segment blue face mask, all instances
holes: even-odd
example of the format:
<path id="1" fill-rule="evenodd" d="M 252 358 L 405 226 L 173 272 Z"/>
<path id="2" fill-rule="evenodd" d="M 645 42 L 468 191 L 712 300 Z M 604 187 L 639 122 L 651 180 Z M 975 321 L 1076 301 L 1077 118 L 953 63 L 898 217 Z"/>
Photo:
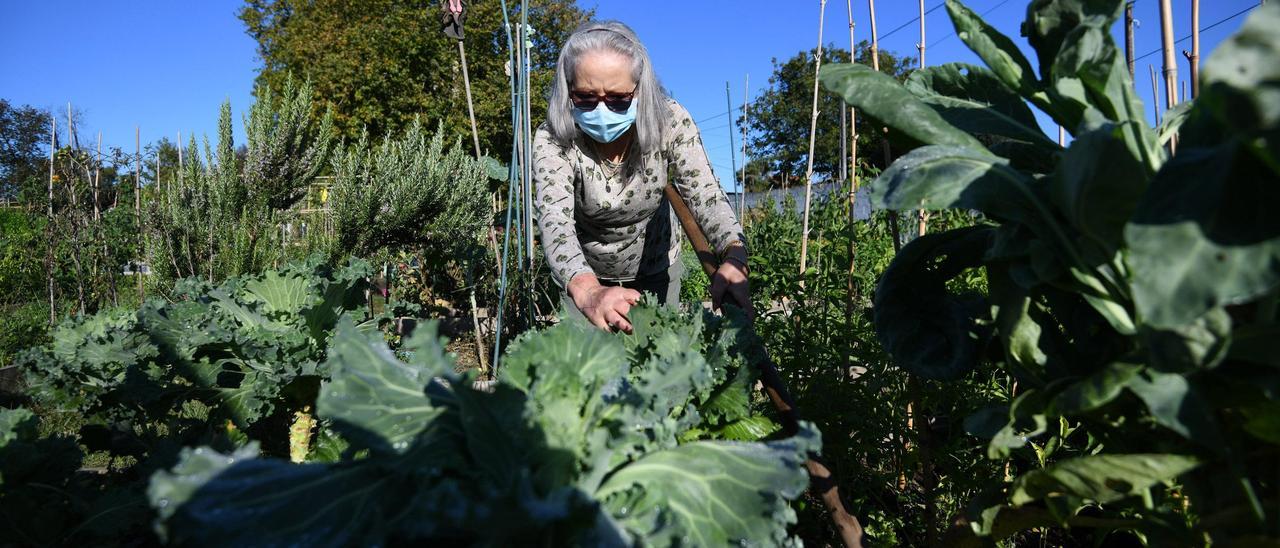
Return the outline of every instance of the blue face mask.
<path id="1" fill-rule="evenodd" d="M 625 113 L 617 113 L 609 110 L 602 100 L 593 111 L 584 111 L 580 109 L 571 107 L 573 117 L 579 128 L 587 135 L 594 140 L 601 143 L 611 143 L 633 126 L 636 116 L 636 102 L 632 101 L 631 105 Z"/>

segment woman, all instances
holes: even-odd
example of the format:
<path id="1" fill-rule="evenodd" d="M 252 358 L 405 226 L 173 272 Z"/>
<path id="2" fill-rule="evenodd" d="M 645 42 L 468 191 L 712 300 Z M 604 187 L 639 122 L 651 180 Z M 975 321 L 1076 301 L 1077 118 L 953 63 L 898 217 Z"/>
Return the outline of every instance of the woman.
<path id="1" fill-rule="evenodd" d="M 663 194 L 669 175 L 721 260 L 710 287 L 713 305 L 718 308 L 726 293 L 736 302 L 750 306 L 744 233 L 711 169 L 696 127 L 686 110 L 665 94 L 656 77 L 646 50 L 630 28 L 618 22 L 592 22 L 581 27 L 570 36 L 560 54 L 550 96 L 547 120 L 537 131 L 533 141 L 535 204 L 543 247 L 554 277 L 565 291 L 565 310 L 582 316 L 600 328 L 632 332 L 627 315 L 643 290 L 654 293 L 668 305 L 677 304 L 682 270 L 680 257 L 681 239 L 678 223 Z"/>

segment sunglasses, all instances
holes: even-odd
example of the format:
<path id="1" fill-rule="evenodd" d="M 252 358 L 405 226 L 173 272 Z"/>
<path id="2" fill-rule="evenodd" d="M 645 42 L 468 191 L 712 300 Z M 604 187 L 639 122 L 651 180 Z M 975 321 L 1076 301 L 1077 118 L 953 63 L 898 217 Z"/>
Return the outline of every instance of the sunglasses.
<path id="1" fill-rule="evenodd" d="M 573 91 L 570 92 L 570 98 L 572 103 L 575 108 L 585 111 L 590 111 L 595 110 L 600 102 L 604 102 L 607 108 L 616 113 L 624 113 L 628 111 L 631 105 L 636 90 L 634 88 L 632 91 L 624 94 L 607 94 L 602 96 L 587 92 Z"/>

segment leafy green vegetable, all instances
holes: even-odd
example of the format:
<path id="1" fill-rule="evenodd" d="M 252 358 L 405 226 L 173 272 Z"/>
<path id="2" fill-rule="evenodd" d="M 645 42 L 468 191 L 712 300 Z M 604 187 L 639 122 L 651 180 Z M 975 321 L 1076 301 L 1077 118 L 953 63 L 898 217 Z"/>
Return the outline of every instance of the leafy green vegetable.
<path id="1" fill-rule="evenodd" d="M 110 311 L 66 323 L 54 330 L 52 344 L 27 352 L 21 363 L 34 394 L 47 405 L 81 412 L 106 421 L 144 419 L 157 420 L 174 413 L 190 399 L 202 400 L 244 429 L 287 404 L 291 384 L 326 374 L 322 367 L 328 335 L 340 316 L 350 311 L 364 315 L 361 323 L 372 328 L 378 321 L 359 309 L 370 266 L 362 261 L 331 269 L 314 260 L 258 275 L 232 278 L 216 287 L 192 278 L 179 283 L 174 302 L 151 300 L 136 312 Z"/>
<path id="2" fill-rule="evenodd" d="M 687 440 L 687 432 L 709 432 L 729 418 L 750 419 L 748 400 L 712 400 L 726 386 L 739 384 L 740 371 L 752 369 L 750 346 L 730 344 L 748 335 L 740 314 L 725 320 L 694 315 L 691 319 L 650 304 L 633 309 L 634 336 L 618 336 L 570 323 L 520 337 L 507 354 L 501 380 L 489 393 L 472 388 L 472 377 L 456 375 L 433 326 L 420 327 L 402 347 L 409 360 L 399 360 L 377 336 L 361 333 L 346 319 L 338 327 L 325 365 L 333 377 L 322 386 L 316 411 L 368 456 L 326 464 L 292 464 L 282 460 L 257 458 L 253 446 L 225 455 L 206 448 L 185 451 L 177 466 L 153 475 L 149 495 L 160 516 L 158 525 L 169 541 L 196 544 L 262 543 L 340 545 L 429 540 L 492 545 L 519 543 L 630 545 L 643 541 L 662 545 L 784 542 L 795 516 L 788 504 L 808 485 L 803 460 L 819 446 L 817 431 L 807 424 L 792 438 L 768 442 Z M 309 501 L 329 501 L 317 511 Z"/>
<path id="3" fill-rule="evenodd" d="M 1142 105 L 1110 32 L 1123 6 L 1119 0 L 1032 0 L 1022 30 L 1038 57 L 1038 75 L 1013 43 L 956 0 L 946 4 L 959 36 L 988 66 L 946 65 L 919 71 L 905 89 L 938 117 L 916 114 L 918 105 L 862 67 L 824 66 L 823 83 L 860 111 L 868 113 L 918 145 L 878 176 L 870 191 L 874 206 L 897 211 L 930 208 L 977 209 L 989 224 L 931 233 L 905 246 L 881 277 L 875 300 L 875 333 L 900 366 L 921 378 L 952 380 L 992 360 L 1018 382 L 1018 394 L 1002 394 L 964 424 L 969 431 L 985 439 L 988 458 L 1002 460 L 1013 481 L 996 484 L 970 508 L 974 532 L 995 537 L 1050 524 L 1140 531 L 1154 544 L 1226 543 L 1246 539 L 1274 539 L 1276 476 L 1257 456 L 1276 452 L 1273 405 L 1280 397 L 1279 340 L 1275 336 L 1280 295 L 1280 156 L 1280 71 L 1280 6 L 1260 5 L 1237 33 L 1208 58 L 1198 99 L 1174 112 L 1159 132 L 1147 126 Z M 1075 138 L 1063 152 L 1042 145 L 1026 104 L 1032 105 L 1072 132 Z M 956 292 L 948 287 L 970 269 L 987 274 L 987 295 Z M 952 131 L 967 131 L 990 146 L 968 143 Z"/>

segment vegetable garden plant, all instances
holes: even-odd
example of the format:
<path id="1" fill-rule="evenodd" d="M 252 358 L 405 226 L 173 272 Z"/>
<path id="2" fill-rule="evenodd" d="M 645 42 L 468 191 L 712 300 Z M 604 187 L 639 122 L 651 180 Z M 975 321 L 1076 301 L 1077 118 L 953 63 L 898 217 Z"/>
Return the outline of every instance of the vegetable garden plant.
<path id="1" fill-rule="evenodd" d="M 824 66 L 822 83 L 914 149 L 889 167 L 871 186 L 874 207 L 903 211 L 920 208 L 974 210 L 984 215 L 981 224 L 923 236 L 905 247 L 881 277 L 874 300 L 876 334 L 898 364 L 920 378 L 944 381 L 965 376 L 984 360 L 999 363 L 1019 381 L 1012 402 L 997 402 L 965 421 L 968 432 L 986 439 L 989 458 L 1008 463 L 1006 478 L 993 477 L 990 490 L 972 500 L 966 524 L 977 535 L 1002 538 L 1024 529 L 1059 525 L 1099 531 L 1128 531 L 1155 545 L 1274 540 L 1280 535 L 1280 467 L 1280 328 L 1276 317 L 1280 278 L 1280 148 L 1280 7 L 1271 2 L 1256 9 L 1236 35 L 1222 43 L 1203 66 L 1200 97 L 1169 112 L 1161 128 L 1148 127 L 1124 58 L 1110 35 L 1122 1 L 1035 0 L 1021 29 L 1040 59 L 1035 67 L 1013 44 L 961 3 L 946 1 L 958 35 L 987 66 L 949 64 L 918 70 L 903 85 L 862 65 Z M 987 294 L 954 294 L 946 282 L 974 268 L 986 272 Z M 1044 137 L 1028 104 L 1052 118 L 1074 137 L 1065 149 Z"/>
<path id="2" fill-rule="evenodd" d="M 345 545 L 427 540 L 496 546 L 516 544 L 631 546 L 637 544 L 715 546 L 737 541 L 783 544 L 795 515 L 789 504 L 808 485 L 803 460 L 818 447 L 818 431 L 804 424 L 796 435 L 772 442 L 751 441 L 776 429 L 770 420 L 750 415 L 750 395 L 762 349 L 739 313 L 730 319 L 684 314 L 650 304 L 633 309 L 634 336 L 609 335 L 584 324 L 567 323 L 522 337 L 504 357 L 501 379 L 489 392 L 472 387 L 473 375 L 458 375 L 432 324 L 419 328 L 397 356 L 378 337 L 360 333 L 348 323 L 339 327 L 326 362 L 333 375 L 320 389 L 317 409 L 352 445 L 338 462 L 302 464 L 259 458 L 253 445 L 225 454 L 204 447 L 185 451 L 177 466 L 152 478 L 149 493 L 163 536 L 171 542 L 202 544 L 276 544 Z"/>

